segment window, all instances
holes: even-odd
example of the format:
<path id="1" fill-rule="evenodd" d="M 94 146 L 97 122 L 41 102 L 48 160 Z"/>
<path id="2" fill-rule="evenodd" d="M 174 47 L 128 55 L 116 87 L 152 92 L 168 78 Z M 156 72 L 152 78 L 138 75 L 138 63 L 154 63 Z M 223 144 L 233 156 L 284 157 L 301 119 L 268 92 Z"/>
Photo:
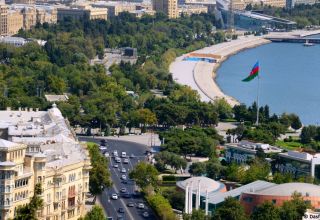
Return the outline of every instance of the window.
<path id="1" fill-rule="evenodd" d="M 273 204 L 276 204 L 276 200 L 274 198 L 272 201 Z"/>
<path id="2" fill-rule="evenodd" d="M 249 197 L 245 197 L 243 200 L 246 202 L 251 203 L 253 200 L 253 198 Z"/>

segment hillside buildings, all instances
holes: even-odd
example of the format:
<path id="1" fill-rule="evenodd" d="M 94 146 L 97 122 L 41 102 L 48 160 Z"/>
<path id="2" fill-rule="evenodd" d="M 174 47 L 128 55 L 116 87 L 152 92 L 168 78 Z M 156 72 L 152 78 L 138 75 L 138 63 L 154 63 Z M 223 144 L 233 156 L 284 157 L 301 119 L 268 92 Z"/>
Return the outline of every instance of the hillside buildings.
<path id="1" fill-rule="evenodd" d="M 292 151 L 288 151 L 288 152 L 277 154 L 278 158 L 274 161 L 273 169 L 282 173 L 288 173 L 292 174 L 293 177 L 297 178 L 302 177 L 309 176 L 313 177 L 317 179 L 320 179 L 320 153 L 312 154 L 304 152 Z"/>
<path id="2" fill-rule="evenodd" d="M 10 36 L 18 33 L 19 29 L 23 29 L 27 30 L 34 26 L 38 23 L 42 24 L 46 22 L 47 23 L 57 23 L 57 11 L 54 6 L 44 5 L 17 4 L 8 5 L 4 3 L 0 3 L 0 18 L 1 16 L 0 25 L 0 36 Z"/>
<path id="3" fill-rule="evenodd" d="M 0 111 L 0 177 L 2 181 L 0 183 L 0 206 L 1 214 L 0 219 L 6 219 L 13 218 L 18 206 L 28 203 L 33 195 L 35 184 L 41 183 L 42 187 L 42 198 L 44 201 L 44 206 L 42 210 L 38 211 L 38 219 L 53 219 L 57 220 L 72 219 L 77 219 L 85 214 L 85 203 L 86 193 L 89 189 L 89 180 L 90 160 L 85 146 L 77 141 L 73 132 L 57 107 L 54 103 L 52 108 L 47 111 L 40 111 L 37 109 L 25 109 Z"/>

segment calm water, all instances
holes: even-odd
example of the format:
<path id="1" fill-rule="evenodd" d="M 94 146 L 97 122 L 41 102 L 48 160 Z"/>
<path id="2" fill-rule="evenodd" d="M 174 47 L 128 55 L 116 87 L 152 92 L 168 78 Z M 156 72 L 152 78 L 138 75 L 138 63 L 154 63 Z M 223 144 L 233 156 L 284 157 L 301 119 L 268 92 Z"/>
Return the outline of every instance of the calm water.
<path id="1" fill-rule="evenodd" d="M 231 57 L 222 64 L 218 71 L 217 82 L 222 90 L 227 94 L 234 97 L 243 103 L 250 105 L 256 100 L 257 92 L 257 78 L 249 82 L 241 82 L 249 73 L 256 61 L 259 60 L 260 64 L 260 103 L 264 105 L 269 104 L 271 112 L 279 114 L 285 112 L 292 112 L 298 114 L 304 124 L 320 124 L 320 45 L 316 45 L 312 47 L 305 47 L 297 43 L 271 43 L 255 48 L 243 51 Z"/>

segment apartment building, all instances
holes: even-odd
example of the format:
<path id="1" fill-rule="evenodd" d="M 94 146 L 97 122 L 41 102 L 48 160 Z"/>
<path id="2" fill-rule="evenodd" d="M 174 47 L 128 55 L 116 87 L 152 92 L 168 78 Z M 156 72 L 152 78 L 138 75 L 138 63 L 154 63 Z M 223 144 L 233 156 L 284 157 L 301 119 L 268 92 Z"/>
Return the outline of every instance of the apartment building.
<path id="1" fill-rule="evenodd" d="M 74 4 L 69 7 L 67 6 L 61 6 L 57 8 L 58 16 L 58 21 L 62 20 L 67 17 L 71 17 L 75 19 L 88 19 L 92 20 L 99 19 L 107 20 L 108 14 L 108 9 L 106 8 L 96 8 L 86 3 L 82 4 Z"/>
<path id="2" fill-rule="evenodd" d="M 103 1 L 99 1 L 92 4 L 93 7 L 96 8 L 106 8 L 108 11 L 108 18 L 115 17 L 113 16 L 117 16 L 122 12 L 127 12 L 132 13 L 136 11 L 137 4 L 136 3 L 128 2 L 106 1 L 108 2 Z"/>
<path id="3" fill-rule="evenodd" d="M 57 11 L 54 6 L 44 5 L 17 4 L 8 5 L 4 4 L 0 4 L 0 36 L 10 36 L 18 33 L 19 29 L 23 29 L 27 30 L 36 25 L 37 22 L 41 24 L 45 22 L 50 23 L 57 23 Z"/>
<path id="4" fill-rule="evenodd" d="M 89 189 L 89 181 L 90 159 L 85 145 L 77 141 L 73 132 L 70 128 L 68 121 L 64 119 L 58 108 L 53 104 L 52 108 L 47 111 L 41 111 L 30 109 L 25 109 L 0 111 L 0 166 L 0 193 L 0 219 L 6 219 L 13 218 L 16 212 L 18 206 L 28 203 L 33 195 L 35 184 L 41 183 L 42 187 L 42 192 L 41 196 L 44 201 L 44 205 L 43 209 L 38 211 L 38 219 L 53 220 L 77 219 L 85 214 L 85 202 L 86 194 Z"/>
<path id="5" fill-rule="evenodd" d="M 208 13 L 208 7 L 203 5 L 179 5 L 178 9 L 179 13 L 179 16 L 183 15 L 182 14 L 190 16 L 190 15 L 195 14 Z"/>
<path id="6" fill-rule="evenodd" d="M 153 10 L 155 10 L 157 12 L 161 12 L 165 13 L 168 17 L 174 19 L 172 18 L 176 18 L 179 16 L 178 7 L 178 1 L 176 0 L 153 0 Z"/>

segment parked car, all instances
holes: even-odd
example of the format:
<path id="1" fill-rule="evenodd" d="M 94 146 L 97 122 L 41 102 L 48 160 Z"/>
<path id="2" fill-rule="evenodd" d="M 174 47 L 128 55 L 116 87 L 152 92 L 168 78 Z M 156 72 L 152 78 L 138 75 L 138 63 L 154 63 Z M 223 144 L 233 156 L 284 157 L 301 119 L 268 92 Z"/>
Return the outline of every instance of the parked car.
<path id="1" fill-rule="evenodd" d="M 111 197 L 113 200 L 117 200 L 118 199 L 118 195 L 116 194 L 112 194 Z"/>

